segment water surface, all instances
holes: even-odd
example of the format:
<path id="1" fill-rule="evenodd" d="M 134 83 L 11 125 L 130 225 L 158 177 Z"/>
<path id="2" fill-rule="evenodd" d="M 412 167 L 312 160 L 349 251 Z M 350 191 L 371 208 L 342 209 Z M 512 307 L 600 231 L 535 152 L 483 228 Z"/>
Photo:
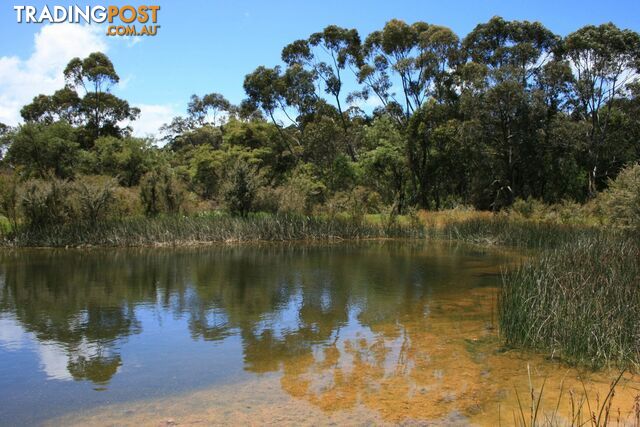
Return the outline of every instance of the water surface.
<path id="1" fill-rule="evenodd" d="M 526 397 L 530 372 L 536 385 L 548 378 L 546 401 L 552 408 L 562 381 L 574 387 L 586 378 L 595 391 L 604 393 L 612 373 L 587 374 L 535 355 L 502 349 L 496 329 L 496 292 L 501 270 L 518 261 L 518 254 L 463 245 L 416 242 L 388 241 L 364 243 L 220 246 L 184 249 L 25 250 L 0 252 L 0 423 L 4 425 L 43 424 L 98 424 L 250 423 L 275 422 L 294 425 L 323 422 L 340 424 L 430 422 L 441 424 L 492 424 L 503 418 L 509 425 L 515 403 L 513 390 L 521 386 Z M 621 411 L 629 411 L 638 388 L 637 380 L 629 376 L 619 399 Z"/>

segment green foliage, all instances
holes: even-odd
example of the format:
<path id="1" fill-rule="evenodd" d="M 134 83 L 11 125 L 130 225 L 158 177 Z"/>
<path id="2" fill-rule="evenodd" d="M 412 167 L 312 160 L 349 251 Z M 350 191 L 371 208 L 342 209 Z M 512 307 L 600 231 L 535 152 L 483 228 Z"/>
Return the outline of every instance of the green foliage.
<path id="1" fill-rule="evenodd" d="M 191 96 L 185 117 L 177 117 L 162 127 L 162 148 L 152 140 L 131 137 L 125 123 L 136 118 L 139 112 L 110 91 L 120 79 L 111 60 L 100 52 L 71 60 L 64 71 L 66 86 L 50 95 L 39 95 L 21 111 L 26 124 L 13 129 L 0 125 L 0 167 L 21 179 L 54 177 L 70 181 L 74 215 L 88 223 L 145 212 L 148 216 L 205 211 L 222 206 L 243 217 L 255 210 L 336 217 L 345 216 L 362 220 L 368 214 L 379 214 L 392 226 L 404 214 L 418 209 L 437 210 L 469 205 L 481 210 L 504 211 L 512 221 L 589 225 L 599 222 L 631 228 L 638 226 L 634 180 L 622 167 L 639 162 L 640 115 L 640 85 L 633 80 L 640 57 L 640 35 L 608 24 L 584 27 L 564 38 L 556 35 L 539 23 L 491 18 L 461 39 L 451 29 L 423 22 L 408 23 L 394 18 L 362 40 L 358 30 L 331 25 L 283 48 L 281 67 L 260 66 L 245 76 L 243 87 L 248 98 L 234 106 L 219 92 Z M 94 193 L 80 187 L 84 175 L 105 175 L 116 179 L 107 215 L 79 205 L 83 197 L 90 206 L 110 198 L 96 186 Z M 16 224 L 28 222 L 18 208 L 11 210 L 12 191 L 4 191 L 4 215 Z M 354 71 L 358 84 L 350 94 L 345 91 L 345 77 Z M 594 201 L 594 196 L 608 186 L 612 187 Z M 484 224 L 467 224 L 469 231 Z"/>
<path id="2" fill-rule="evenodd" d="M 222 179 L 221 175 L 223 171 L 222 160 L 219 152 L 215 152 L 207 147 L 200 147 L 194 151 L 193 156 L 190 161 L 191 167 L 192 179 L 196 192 L 202 197 L 206 199 L 212 199 L 217 195 Z"/>
<path id="3" fill-rule="evenodd" d="M 31 230 L 36 229 L 42 230 L 67 225 L 85 225 L 89 227 L 95 227 L 100 223 L 108 221 L 119 216 L 123 204 L 117 194 L 117 185 L 112 178 L 101 176 L 82 176 L 72 182 L 51 177 L 46 180 L 33 179 L 25 182 L 19 190 L 20 208 L 26 228 Z M 18 224 L 14 223 L 14 228 L 18 230 Z"/>
<path id="4" fill-rule="evenodd" d="M 1 215 L 0 216 L 0 236 L 7 236 L 14 228 L 11 223 L 11 221 L 7 218 Z"/>
<path id="5" fill-rule="evenodd" d="M 258 184 L 256 170 L 242 160 L 238 160 L 231 169 L 228 174 L 226 182 L 223 190 L 224 200 L 229 210 L 233 213 L 245 216 L 252 210 Z"/>
<path id="6" fill-rule="evenodd" d="M 64 71 L 66 86 L 51 96 L 41 95 L 35 97 L 32 103 L 23 107 L 21 111 L 24 121 L 48 124 L 58 121 L 63 121 L 72 125 L 82 125 L 82 132 L 79 132 L 84 147 L 91 147 L 96 138 L 107 135 L 122 136 L 128 132 L 127 128 L 121 128 L 119 124 L 127 120 L 135 120 L 139 114 L 139 109 L 130 107 L 127 101 L 121 99 L 110 93 L 111 87 L 119 82 L 119 77 L 110 59 L 104 53 L 96 52 L 83 59 L 73 58 L 67 65 Z"/>
<path id="7" fill-rule="evenodd" d="M 137 185 L 144 174 L 151 169 L 155 162 L 154 155 L 151 144 L 148 140 L 130 137 L 118 138 L 111 136 L 98 138 L 95 142 L 95 145 L 92 151 L 95 155 L 95 163 L 92 168 L 95 173 L 113 176 L 117 178 L 120 184 L 129 187 Z"/>
<path id="8" fill-rule="evenodd" d="M 85 177 L 75 182 L 75 195 L 77 199 L 79 212 L 81 220 L 92 226 L 96 226 L 98 222 L 106 220 L 115 199 L 114 190 L 116 183 L 114 179 L 103 177 L 97 177 Z"/>
<path id="9" fill-rule="evenodd" d="M 165 168 L 153 170 L 143 176 L 140 183 L 140 196 L 145 215 L 151 217 L 156 216 L 161 213 L 176 214 L 180 213 L 183 207 L 186 195 L 183 185 L 179 181 L 172 170 Z"/>
<path id="10" fill-rule="evenodd" d="M 56 226 L 71 222 L 75 216 L 73 208 L 69 202 L 69 194 L 71 190 L 71 186 L 69 182 L 52 177 L 45 181 L 37 179 L 31 180 L 26 182 L 22 191 L 21 206 L 25 221 L 28 228 L 35 229 L 40 229 L 52 226 Z"/>
<path id="11" fill-rule="evenodd" d="M 640 164 L 634 164 L 629 166 L 621 171 L 615 180 L 612 180 L 609 184 L 609 188 L 599 195 L 597 201 L 600 205 L 602 209 L 601 213 L 609 219 L 611 223 L 640 230 Z"/>
<path id="12" fill-rule="evenodd" d="M 0 213 L 4 216 L 11 226 L 11 228 L 16 228 L 18 223 L 19 195 L 19 186 L 17 177 L 14 175 L 0 174 Z"/>
<path id="13" fill-rule="evenodd" d="M 406 142 L 397 125 L 388 117 L 377 118 L 366 130 L 366 141 L 368 150 L 361 155 L 360 164 L 363 182 L 382 196 L 384 203 L 388 205 L 398 203 L 401 211 L 404 207 L 405 201 L 405 194 L 409 177 L 409 171 L 407 167 L 406 152 Z"/>
<path id="14" fill-rule="evenodd" d="M 327 190 L 325 185 L 319 178 L 314 166 L 308 163 L 301 163 L 294 170 L 285 185 L 281 188 L 280 204 L 279 211 L 284 212 L 310 215 L 317 204 L 322 203 L 325 199 Z"/>
<path id="15" fill-rule="evenodd" d="M 7 155 L 7 161 L 22 171 L 22 175 L 26 178 L 32 177 L 43 179 L 52 173 L 59 178 L 71 178 L 75 173 L 75 169 L 78 165 L 80 157 L 80 146 L 77 141 L 76 130 L 70 125 L 64 122 L 56 122 L 49 125 L 33 123 L 28 123 L 21 126 L 9 136 L 10 143 Z"/>

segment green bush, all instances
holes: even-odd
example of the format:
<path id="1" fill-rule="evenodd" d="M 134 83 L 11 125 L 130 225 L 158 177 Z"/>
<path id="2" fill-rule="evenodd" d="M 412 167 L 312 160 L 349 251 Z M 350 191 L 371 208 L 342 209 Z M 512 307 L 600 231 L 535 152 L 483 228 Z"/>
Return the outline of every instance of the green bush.
<path id="1" fill-rule="evenodd" d="M 182 211 L 186 196 L 186 191 L 183 185 L 177 178 L 172 170 L 155 170 L 145 174 L 142 178 L 140 184 L 140 198 L 145 215 L 150 216 L 155 216 L 161 213 L 177 214 Z"/>
<path id="2" fill-rule="evenodd" d="M 103 221 L 113 214 L 113 208 L 115 200 L 113 189 L 117 186 L 116 180 L 112 178 L 96 176 L 85 176 L 75 182 L 72 195 L 77 205 L 79 219 L 95 227 L 98 221 Z"/>
<path id="3" fill-rule="evenodd" d="M 315 206 L 322 203 L 326 200 L 327 187 L 320 179 L 317 174 L 313 165 L 306 163 L 298 165 L 287 182 L 280 190 L 280 212 L 310 215 L 313 211 Z"/>
<path id="4" fill-rule="evenodd" d="M 600 194 L 598 198 L 601 214 L 608 218 L 612 224 L 636 229 L 640 231 L 640 164 L 635 164 L 624 168 L 619 174 L 616 179 L 609 182 L 609 188 Z"/>
<path id="5" fill-rule="evenodd" d="M 33 179 L 26 182 L 22 190 L 21 207 L 25 222 L 29 228 L 38 228 L 55 225 L 59 225 L 70 222 L 74 219 L 75 215 L 74 209 L 69 202 L 69 194 L 72 188 L 69 182 L 51 177 L 46 181 L 37 179 Z"/>
<path id="6" fill-rule="evenodd" d="M 17 226 L 18 218 L 19 198 L 18 189 L 18 180 L 16 175 L 0 175 L 0 214 L 2 214 L 14 229 Z"/>
<path id="7" fill-rule="evenodd" d="M 228 181 L 226 182 L 223 190 L 224 200 L 230 212 L 244 216 L 252 210 L 256 194 L 257 186 L 257 174 L 254 168 L 243 161 L 238 160 L 230 170 L 228 176 Z"/>
<path id="8" fill-rule="evenodd" d="M 7 217 L 0 215 L 0 236 L 4 236 L 10 233 L 13 228 L 11 223 Z"/>

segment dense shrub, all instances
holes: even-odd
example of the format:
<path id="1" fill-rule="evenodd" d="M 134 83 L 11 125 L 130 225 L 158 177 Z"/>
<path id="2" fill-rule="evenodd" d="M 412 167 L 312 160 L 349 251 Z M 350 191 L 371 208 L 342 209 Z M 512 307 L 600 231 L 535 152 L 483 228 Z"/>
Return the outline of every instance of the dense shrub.
<path id="1" fill-rule="evenodd" d="M 117 186 L 116 180 L 112 178 L 96 176 L 88 176 L 81 179 L 74 183 L 72 196 L 77 202 L 77 210 L 80 220 L 94 226 L 100 221 L 106 220 L 109 215 L 113 214 L 112 210 L 115 200 L 113 189 Z"/>
<path id="2" fill-rule="evenodd" d="M 252 210 L 258 184 L 256 170 L 243 161 L 238 160 L 234 165 L 229 172 L 227 181 L 223 190 L 224 200 L 229 210 L 233 213 L 244 216 Z"/>
<path id="3" fill-rule="evenodd" d="M 640 164 L 636 164 L 627 167 L 620 172 L 616 179 L 609 182 L 609 188 L 599 195 L 598 199 L 602 215 L 606 216 L 612 224 L 633 228 L 640 230 Z"/>
<path id="4" fill-rule="evenodd" d="M 51 177 L 47 181 L 36 179 L 30 180 L 25 183 L 22 190 L 21 205 L 24 220 L 27 226 L 31 228 L 37 228 L 63 224 L 74 220 L 75 214 L 73 207 L 69 199 L 69 194 L 71 190 L 71 185 L 66 181 Z"/>
<path id="5" fill-rule="evenodd" d="M 312 213 L 315 206 L 325 201 L 327 190 L 326 186 L 317 174 L 313 165 L 305 163 L 296 167 L 288 181 L 282 188 L 280 192 L 280 212 L 310 215 Z"/>
<path id="6" fill-rule="evenodd" d="M 19 200 L 18 188 L 19 186 L 17 176 L 13 175 L 6 175 L 2 174 L 0 177 L 0 214 L 2 214 L 13 228 L 17 227 L 18 216 Z"/>
<path id="7" fill-rule="evenodd" d="M 161 213 L 177 214 L 181 212 L 182 210 L 186 195 L 186 190 L 173 171 L 168 169 L 150 171 L 142 177 L 140 185 L 140 197 L 144 212 L 148 216 L 155 216 Z"/>

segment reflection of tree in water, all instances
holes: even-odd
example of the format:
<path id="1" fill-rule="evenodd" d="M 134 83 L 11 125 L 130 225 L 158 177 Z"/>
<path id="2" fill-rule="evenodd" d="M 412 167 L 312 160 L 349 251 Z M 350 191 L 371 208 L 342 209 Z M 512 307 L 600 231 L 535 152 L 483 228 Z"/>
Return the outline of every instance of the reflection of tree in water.
<path id="1" fill-rule="evenodd" d="M 116 340 L 140 332 L 140 325 L 135 316 L 134 310 L 136 303 L 154 296 L 154 282 L 145 281 L 145 264 L 117 252 L 108 253 L 41 251 L 21 251 L 16 253 L 4 254 L 0 257 L 0 270 L 5 284 L 0 291 L 0 310 L 14 315 L 26 332 L 32 332 L 41 343 L 53 343 L 68 355 L 68 372 L 77 380 L 90 380 L 97 384 L 107 384 L 122 362 L 116 346 Z"/>
<path id="2" fill-rule="evenodd" d="M 60 343 L 69 355 L 69 372 L 77 379 L 88 379 L 99 385 L 108 383 L 122 362 L 118 351 L 119 341 L 142 330 L 134 309 L 139 305 L 161 307 L 177 317 L 187 316 L 189 330 L 193 338 L 211 341 L 221 340 L 232 334 L 239 334 L 243 341 L 245 369 L 258 373 L 285 369 L 295 361 L 318 358 L 319 348 L 328 354 L 336 351 L 343 328 L 355 321 L 376 331 L 381 325 L 398 324 L 423 315 L 429 305 L 430 295 L 440 285 L 446 293 L 446 280 L 459 266 L 449 252 L 426 251 L 421 244 L 372 243 L 367 245 L 305 246 L 301 245 L 281 246 L 276 245 L 202 248 L 179 250 L 112 250 L 44 252 L 30 251 L 0 255 L 0 274 L 5 283 L 0 288 L 0 311 L 13 314 L 27 331 L 33 332 L 40 341 Z M 394 340 L 403 338 L 401 327 L 384 330 L 385 338 Z"/>

